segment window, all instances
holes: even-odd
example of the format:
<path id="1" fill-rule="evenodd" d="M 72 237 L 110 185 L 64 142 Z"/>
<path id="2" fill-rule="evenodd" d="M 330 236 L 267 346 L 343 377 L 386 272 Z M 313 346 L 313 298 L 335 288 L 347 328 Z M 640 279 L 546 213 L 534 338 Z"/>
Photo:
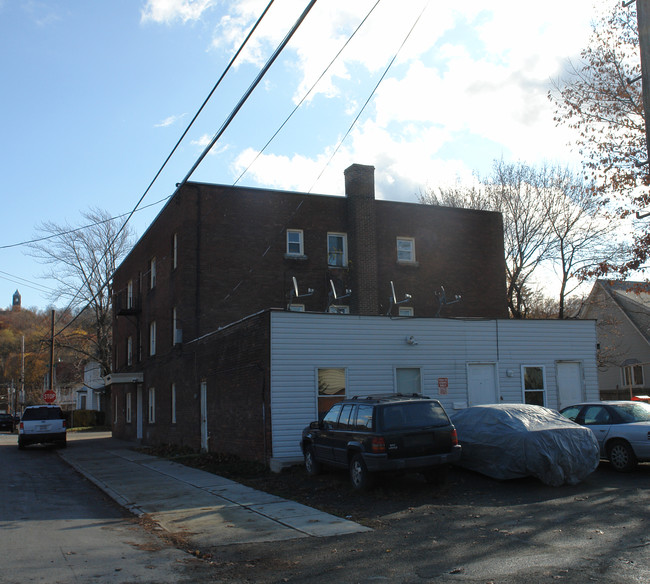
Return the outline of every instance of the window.
<path id="1" fill-rule="evenodd" d="M 303 234 L 303 230 L 290 230 L 288 229 L 286 233 L 287 241 L 287 246 L 286 251 L 287 255 L 294 256 L 300 256 L 304 255 Z"/>
<path id="2" fill-rule="evenodd" d="M 150 340 L 149 338 L 150 344 L 149 348 L 150 350 L 150 356 L 154 356 L 156 353 L 156 321 L 152 321 L 150 324 Z"/>
<path id="3" fill-rule="evenodd" d="M 421 373 L 419 368 L 395 368 L 395 381 L 396 393 L 409 394 L 417 394 L 421 393 Z"/>
<path id="4" fill-rule="evenodd" d="M 415 257 L 414 238 L 409 238 L 397 237 L 397 261 L 400 262 L 415 263 Z"/>
<path id="5" fill-rule="evenodd" d="M 176 423 L 176 388 L 175 383 L 171 383 L 171 423 L 174 424 Z"/>
<path id="6" fill-rule="evenodd" d="M 412 317 L 414 314 L 413 308 L 411 307 L 399 307 L 398 314 L 403 317 Z"/>
<path id="7" fill-rule="evenodd" d="M 641 364 L 634 364 L 623 367 L 623 382 L 625 387 L 636 387 L 644 385 L 643 368 Z"/>
<path id="8" fill-rule="evenodd" d="M 584 417 L 584 425 L 608 425 L 612 423 L 612 417 L 608 410 L 604 406 L 594 405 L 585 408 Z"/>
<path id="9" fill-rule="evenodd" d="M 544 368 L 540 366 L 522 366 L 522 374 L 524 386 L 524 403 L 534 405 L 545 406 L 545 389 Z"/>
<path id="10" fill-rule="evenodd" d="M 126 394 L 126 414 L 125 412 L 126 419 L 126 423 L 131 423 L 132 419 L 132 395 L 130 392 Z"/>
<path id="11" fill-rule="evenodd" d="M 155 388 L 149 388 L 148 395 L 148 422 L 151 424 L 155 423 Z"/>
<path id="12" fill-rule="evenodd" d="M 289 311 L 301 312 L 305 312 L 305 305 L 303 304 L 292 304 L 288 307 Z"/>
<path id="13" fill-rule="evenodd" d="M 350 312 L 350 307 L 347 305 L 330 305 L 328 309 L 328 312 L 332 313 L 345 314 L 349 314 Z"/>
<path id="14" fill-rule="evenodd" d="M 133 284 L 133 283 L 132 279 L 131 281 L 130 279 L 127 284 L 127 304 L 126 309 L 130 309 L 134 308 Z"/>
<path id="15" fill-rule="evenodd" d="M 372 430 L 373 418 L 373 407 L 370 405 L 359 405 L 356 414 L 355 428 L 362 430 Z"/>
<path id="16" fill-rule="evenodd" d="M 134 337 L 130 336 L 127 339 L 127 366 L 131 366 L 133 362 L 133 338 Z"/>
<path id="17" fill-rule="evenodd" d="M 150 261 L 150 289 L 153 289 L 156 285 L 156 259 L 154 256 Z"/>
<path id="18" fill-rule="evenodd" d="M 173 233 L 172 244 L 172 269 L 174 270 L 177 268 L 178 264 L 178 237 L 177 233 Z"/>
<path id="19" fill-rule="evenodd" d="M 343 267 L 347 266 L 347 238 L 346 234 L 329 233 L 327 242 L 328 262 L 328 266 L 335 267 Z"/>
<path id="20" fill-rule="evenodd" d="M 319 416 L 326 412 L 337 402 L 345 398 L 346 382 L 346 373 L 344 368 L 319 368 L 317 372 L 318 382 L 318 408 Z"/>

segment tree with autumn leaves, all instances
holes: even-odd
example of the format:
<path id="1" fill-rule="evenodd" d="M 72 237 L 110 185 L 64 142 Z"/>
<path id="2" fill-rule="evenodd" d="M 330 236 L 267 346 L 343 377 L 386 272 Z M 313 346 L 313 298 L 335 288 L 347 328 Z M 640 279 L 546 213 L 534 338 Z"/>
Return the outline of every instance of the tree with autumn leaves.
<path id="1" fill-rule="evenodd" d="M 635 4 L 624 5 L 620 1 L 614 2 L 594 22 L 589 46 L 582 51 L 578 62 L 570 63 L 566 75 L 554 82 L 549 98 L 555 106 L 557 123 L 576 130 L 576 145 L 580 150 L 588 180 L 595 186 L 594 195 L 599 205 L 613 219 L 632 219 L 638 211 L 646 213 L 650 204 L 650 181 L 643 106 L 637 18 Z M 593 269 L 586 272 L 585 276 L 619 275 L 625 277 L 631 272 L 644 269 L 650 247 L 650 223 L 646 220 L 635 222 L 632 236 L 624 256 L 615 261 L 605 258 Z"/>

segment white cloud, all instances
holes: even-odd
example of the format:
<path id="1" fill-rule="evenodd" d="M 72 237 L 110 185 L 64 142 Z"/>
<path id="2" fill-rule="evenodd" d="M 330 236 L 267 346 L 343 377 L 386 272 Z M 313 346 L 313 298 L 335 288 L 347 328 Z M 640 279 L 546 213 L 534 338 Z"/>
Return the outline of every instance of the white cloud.
<path id="1" fill-rule="evenodd" d="M 154 125 L 154 127 L 168 127 L 174 125 L 178 121 L 185 117 L 187 114 L 185 113 L 180 115 L 173 115 L 166 118 L 160 122 Z"/>
<path id="2" fill-rule="evenodd" d="M 142 11 L 141 17 L 143 22 L 152 21 L 157 23 L 170 24 L 178 19 L 184 23 L 188 21 L 200 19 L 206 10 L 210 8 L 215 4 L 215 0 L 147 0 L 146 4 Z"/>

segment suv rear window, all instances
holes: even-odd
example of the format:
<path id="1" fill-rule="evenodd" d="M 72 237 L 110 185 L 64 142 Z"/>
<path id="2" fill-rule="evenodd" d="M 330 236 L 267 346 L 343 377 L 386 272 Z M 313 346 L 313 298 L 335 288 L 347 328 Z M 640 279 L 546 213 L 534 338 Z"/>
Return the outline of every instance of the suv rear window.
<path id="1" fill-rule="evenodd" d="M 22 420 L 36 420 L 59 419 L 63 419 L 64 416 L 60 408 L 36 407 L 31 408 L 26 408 L 23 414 Z"/>
<path id="2" fill-rule="evenodd" d="M 389 431 L 408 428 L 425 427 L 440 427 L 449 425 L 450 423 L 448 416 L 441 406 L 435 402 L 415 402 L 411 403 L 403 403 L 387 406 L 382 408 L 383 420 L 383 427 L 385 431 Z"/>

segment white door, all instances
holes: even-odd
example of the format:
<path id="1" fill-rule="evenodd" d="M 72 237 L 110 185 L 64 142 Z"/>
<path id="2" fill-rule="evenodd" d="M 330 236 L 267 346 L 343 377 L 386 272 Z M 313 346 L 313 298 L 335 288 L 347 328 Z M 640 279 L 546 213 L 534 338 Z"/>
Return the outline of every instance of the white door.
<path id="1" fill-rule="evenodd" d="M 560 409 L 583 401 L 582 378 L 580 362 L 556 362 L 559 410 Z"/>
<path id="2" fill-rule="evenodd" d="M 143 402 L 142 385 L 138 383 L 137 387 L 136 404 L 136 439 L 141 441 L 143 433 Z"/>
<path id="3" fill-rule="evenodd" d="M 468 401 L 470 406 L 486 404 L 494 404 L 498 402 L 495 372 L 495 365 L 491 363 L 470 363 L 468 366 Z"/>
<path id="4" fill-rule="evenodd" d="M 208 451 L 208 435 L 207 412 L 207 382 L 201 382 L 200 391 L 200 408 L 201 430 L 201 451 L 206 452 Z"/>

